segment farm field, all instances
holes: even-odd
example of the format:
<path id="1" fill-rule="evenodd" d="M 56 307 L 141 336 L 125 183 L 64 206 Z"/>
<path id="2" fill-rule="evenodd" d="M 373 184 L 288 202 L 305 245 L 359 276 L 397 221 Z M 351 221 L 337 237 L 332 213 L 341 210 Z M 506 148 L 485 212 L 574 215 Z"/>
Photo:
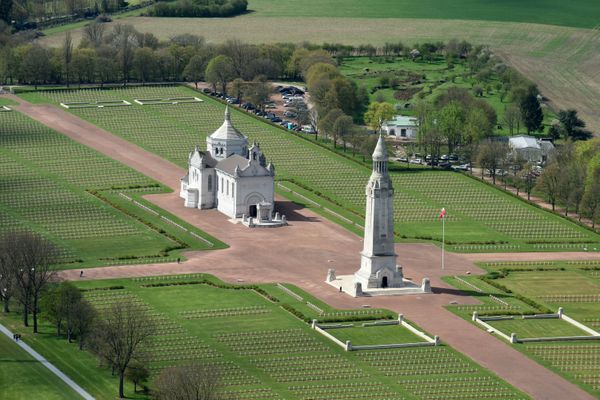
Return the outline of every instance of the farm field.
<path id="1" fill-rule="evenodd" d="M 433 347 L 346 352 L 280 306 L 295 307 L 300 301 L 287 294 L 292 288 L 296 296 L 314 301 L 313 297 L 288 284 L 286 292 L 275 285 L 261 285 L 262 289 L 281 301 L 272 302 L 250 288 L 233 290 L 212 277 L 200 274 L 101 281 L 77 282 L 77 286 L 84 290 L 84 296 L 99 310 L 113 302 L 130 299 L 145 308 L 159 330 L 146 349 L 147 363 L 154 377 L 165 366 L 200 360 L 211 364 L 222 371 L 224 390 L 239 399 L 314 399 L 330 400 L 367 397 L 374 399 L 446 399 L 467 392 L 479 399 L 521 399 L 525 396 L 445 345 Z M 113 399 L 117 389 L 117 379 L 111 378 L 109 369 L 99 369 L 92 356 L 85 351 L 79 352 L 76 345 L 54 339 L 52 326 L 44 325 L 36 338 L 24 333 L 24 340 L 50 359 L 98 399 Z M 345 311 L 346 317 L 379 315 L 379 310 Z M 12 325 L 18 324 L 19 317 L 2 315 L 0 321 Z M 329 313 L 344 312 L 318 304 Z M 441 384 L 423 385 L 434 381 Z M 314 310 L 311 317 L 319 318 Z M 128 385 L 128 395 L 132 394 Z"/>
<path id="2" fill-rule="evenodd" d="M 464 39 L 474 44 L 487 45 L 508 64 L 514 67 L 538 85 L 555 110 L 571 108 L 577 109 L 592 131 L 600 132 L 600 82 L 596 73 L 600 68 L 600 30 L 593 28 L 597 23 L 597 16 L 592 17 L 594 8 L 586 8 L 586 13 L 595 21 L 588 29 L 527 23 L 468 20 L 461 15 L 454 20 L 423 18 L 365 18 L 355 9 L 340 7 L 337 11 L 348 9 L 355 13 L 351 18 L 338 17 L 294 16 L 263 17 L 259 12 L 228 19 L 203 19 L 201 25 L 194 18 L 161 18 L 135 17 L 120 19 L 119 23 L 131 24 L 141 32 L 151 32 L 161 39 L 166 40 L 178 34 L 191 33 L 202 35 L 208 42 L 221 43 L 230 39 L 240 39 L 252 43 L 303 42 L 382 45 L 386 42 L 402 41 L 406 45 L 428 41 L 446 41 L 452 38 Z M 57 47 L 61 45 L 63 38 L 62 34 L 55 34 L 40 39 L 42 43 Z M 81 35 L 81 27 L 72 31 L 74 41 L 79 42 Z M 298 13 L 298 7 L 291 7 L 288 12 Z M 570 11 L 561 16 L 563 20 L 571 15 Z M 564 3 L 566 7 L 573 7 L 572 3 Z M 463 8 L 455 8 L 463 13 Z"/>
<path id="3" fill-rule="evenodd" d="M 9 338 L 0 333 L 0 386 L 2 390 L 0 393 L 0 399 L 6 400 L 18 398 L 26 398 L 35 395 L 36 397 L 51 400 L 77 400 L 81 397 L 54 375 L 44 366 L 19 347 Z"/>
<path id="4" fill-rule="evenodd" d="M 312 16 L 341 18 L 346 17 L 383 18 L 452 19 L 523 22 L 589 28 L 596 26 L 600 17 L 600 5 L 592 0 L 576 0 L 567 4 L 558 0 L 542 1 L 538 0 L 490 2 L 483 0 L 463 0 L 450 3 L 442 0 L 402 0 L 398 1 L 390 0 L 374 0 L 367 3 L 359 0 L 336 0 L 324 2 L 317 0 L 304 0 L 299 2 L 290 0 L 282 0 L 275 2 L 268 0 L 251 0 L 248 8 L 259 16 L 278 17 L 308 17 Z M 514 12 L 517 7 L 519 12 Z"/>
<path id="5" fill-rule="evenodd" d="M 441 239 L 441 229 L 437 214 L 445 206 L 449 215 L 446 229 L 446 238 L 455 251 L 482 251 L 582 249 L 584 242 L 598 242 L 599 236 L 570 222 L 529 205 L 485 184 L 457 173 L 413 169 L 409 171 L 392 174 L 395 190 L 395 221 L 399 240 Z M 222 104 L 187 87 L 138 87 L 128 89 L 53 91 L 21 94 L 25 99 L 36 102 L 48 102 L 56 104 L 66 101 L 126 100 L 130 102 L 137 98 L 165 98 L 195 95 L 202 98 L 204 102 L 172 105 L 134 105 L 125 107 L 71 109 L 71 112 L 152 152 L 183 167 L 187 166 L 187 155 L 196 143 L 205 148 L 205 138 L 222 124 L 224 108 Z M 370 174 L 370 169 L 312 143 L 309 136 L 300 138 L 236 110 L 232 114 L 233 121 L 240 130 L 259 142 L 269 161 L 275 164 L 278 180 L 291 180 L 311 189 L 314 199 L 326 198 L 343 207 L 352 219 L 364 214 L 364 186 Z"/>
<path id="6" fill-rule="evenodd" d="M 477 310 L 480 315 L 530 314 L 549 311 L 554 312 L 560 307 L 564 308 L 565 314 L 597 331 L 600 327 L 600 261 L 578 262 L 539 262 L 491 263 L 481 265 L 490 272 L 487 276 L 499 276 L 486 282 L 477 277 L 456 277 L 447 279 L 453 286 L 477 295 L 483 301 L 481 306 L 450 306 L 449 309 L 466 319 L 470 319 L 472 312 Z M 600 373 L 597 367 L 600 356 L 600 341 L 594 340 L 582 342 L 571 342 L 519 343 L 512 346 L 585 389 L 596 396 L 600 395 Z M 588 335 L 571 325 L 560 324 L 561 320 L 522 320 L 517 315 L 515 320 L 503 321 L 486 321 L 509 335 L 513 331 L 520 337 L 540 337 L 568 335 Z M 530 304 L 522 303 L 529 300 Z M 531 306 L 538 304 L 538 308 Z"/>
<path id="7" fill-rule="evenodd" d="M 509 129 L 503 124 L 502 119 L 506 107 L 511 103 L 508 95 L 503 100 L 496 86 L 500 82 L 497 76 L 492 76 L 487 82 L 479 82 L 471 76 L 465 63 L 458 61 L 451 69 L 442 57 L 432 61 L 414 61 L 404 57 L 344 57 L 340 65 L 340 72 L 352 79 L 360 86 L 367 88 L 372 102 L 382 98 L 389 103 L 400 107 L 398 112 L 404 115 L 413 115 L 413 111 L 410 106 L 421 99 L 432 102 L 450 87 L 460 87 L 468 90 L 473 94 L 472 88 L 477 85 L 484 89 L 484 94 L 478 99 L 483 99 L 495 110 L 498 117 L 498 126 L 503 127 L 494 131 L 495 135 L 510 135 Z M 550 108 L 544 107 L 544 120 L 545 130 L 557 116 Z M 396 87 L 381 87 L 380 81 L 381 77 L 395 77 L 400 84 Z M 521 127 L 520 131 L 512 134 L 525 134 L 526 130 Z"/>
<path id="8" fill-rule="evenodd" d="M 175 226 L 164 221 L 153 221 L 152 227 L 139 221 L 149 222 L 155 215 L 142 208 L 125 204 L 121 196 L 109 203 L 101 199 L 107 196 L 97 190 L 118 189 L 116 193 L 128 193 L 142 203 L 141 194 L 162 192 L 166 190 L 150 179 L 86 147 L 75 142 L 16 111 L 0 112 L 0 233 L 18 230 L 28 230 L 37 232 L 57 243 L 63 252 L 62 261 L 64 268 L 79 268 L 117 263 L 171 261 L 178 257 L 178 248 L 203 249 L 210 247 L 203 241 L 179 230 Z M 128 216 L 117 208 L 129 209 Z M 221 243 L 215 240 L 215 246 L 222 247 Z"/>

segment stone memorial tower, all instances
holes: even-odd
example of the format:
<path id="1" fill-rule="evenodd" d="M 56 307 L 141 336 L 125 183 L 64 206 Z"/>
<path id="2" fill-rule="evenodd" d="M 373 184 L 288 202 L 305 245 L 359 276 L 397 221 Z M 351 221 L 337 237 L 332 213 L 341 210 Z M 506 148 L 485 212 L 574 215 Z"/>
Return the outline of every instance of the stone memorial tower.
<path id="1" fill-rule="evenodd" d="M 380 135 L 372 157 L 373 162 L 372 173 L 366 188 L 366 210 L 364 244 L 361 254 L 361 267 L 354 275 L 354 282 L 363 289 L 376 288 L 399 288 L 404 287 L 402 268 L 396 265 L 396 256 L 394 248 L 394 224 L 393 203 L 394 191 L 388 171 L 388 157 L 384 138 Z"/>

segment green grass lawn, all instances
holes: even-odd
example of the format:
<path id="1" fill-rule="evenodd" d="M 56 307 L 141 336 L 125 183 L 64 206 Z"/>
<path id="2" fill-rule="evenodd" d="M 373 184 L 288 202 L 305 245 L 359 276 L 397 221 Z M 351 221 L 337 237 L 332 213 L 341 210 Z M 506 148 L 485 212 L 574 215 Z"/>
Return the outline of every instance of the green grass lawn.
<path id="1" fill-rule="evenodd" d="M 68 269 L 136 261 L 141 262 L 172 261 L 181 253 L 172 249 L 181 246 L 187 249 L 223 248 L 224 244 L 213 238 L 208 239 L 214 243 L 213 247 L 168 223 L 156 218 L 150 213 L 123 200 L 118 193 L 128 193 L 140 202 L 144 202 L 140 197 L 145 193 L 165 193 L 167 189 L 133 170 L 78 143 L 15 111 L 0 113 L 0 235 L 15 230 L 28 230 L 36 232 L 51 239 L 63 250 L 62 263 Z M 95 190 L 122 188 L 112 193 L 114 200 L 110 203 L 94 195 Z M 129 209 L 129 215 L 116 208 Z M 199 230 L 195 230 L 198 235 L 208 236 Z M 173 221 L 182 222 L 171 215 Z"/>
<path id="2" fill-rule="evenodd" d="M 9 338 L 0 333 L 0 399 L 6 400 L 15 399 L 35 398 L 53 400 L 65 399 L 70 400 L 80 399 L 81 397 L 43 365 L 37 361 L 26 352 L 19 347 Z"/>
<path id="3" fill-rule="evenodd" d="M 327 329 L 327 332 L 331 334 L 344 343 L 349 340 L 354 345 L 371 345 L 388 344 L 425 342 L 422 338 L 416 335 L 403 326 L 395 325 L 369 326 L 363 327 L 361 322 L 356 322 L 352 328 Z"/>
<path id="4" fill-rule="evenodd" d="M 398 240 L 441 240 L 441 227 L 438 216 L 442 207 L 447 208 L 446 238 L 451 249 L 458 251 L 530 250 L 535 249 L 533 241 L 560 243 L 573 247 L 574 243 L 599 241 L 599 236 L 566 220 L 534 207 L 499 190 L 459 173 L 416 169 L 391 173 L 395 189 L 395 221 Z M 204 102 L 173 105 L 163 105 L 78 109 L 71 112 L 181 166 L 185 166 L 190 149 L 197 143 L 204 148 L 206 137 L 222 124 L 224 108 L 222 104 L 189 88 L 180 86 L 164 87 L 124 88 L 105 90 L 80 90 L 25 93 L 22 97 L 56 104 L 65 101 L 87 101 L 115 99 L 160 98 L 195 95 L 202 98 Z M 252 140 L 258 140 L 269 161 L 273 162 L 277 171 L 277 180 L 291 180 L 309 190 L 316 201 L 324 199 L 339 206 L 344 217 L 354 220 L 363 218 L 365 202 L 364 187 L 370 174 L 370 168 L 318 144 L 308 135 L 299 137 L 234 109 L 232 118 L 237 127 Z"/>
<path id="5" fill-rule="evenodd" d="M 600 261 L 536 261 L 532 262 L 497 262 L 480 265 L 491 273 L 502 273 L 500 277 L 487 283 L 475 276 L 447 277 L 445 281 L 462 290 L 476 296 L 482 301 L 482 305 L 458 306 L 450 306 L 449 310 L 470 321 L 473 310 L 482 315 L 530 314 L 541 312 L 523 301 L 533 302 L 554 312 L 560 307 L 564 308 L 565 314 L 595 330 L 600 331 Z M 600 373 L 597 367 L 600 354 L 600 345 L 597 341 L 569 342 L 526 343 L 513 345 L 515 348 L 595 395 L 600 397 Z M 516 315 L 514 320 L 502 321 L 488 321 L 488 323 L 508 335 L 514 331 L 519 338 L 560 336 L 569 335 L 584 336 L 589 334 L 559 319 L 539 320 L 524 320 Z M 509 305 L 500 304 L 498 298 Z M 495 296 L 496 300 L 489 296 Z"/>
<path id="6" fill-rule="evenodd" d="M 591 28 L 597 25 L 600 14 L 600 5 L 595 0 L 576 0 L 568 3 L 558 0 L 509 0 L 493 2 L 482 0 L 463 0 L 451 2 L 440 0 L 374 0 L 367 2 L 356 0 L 334 0 L 325 2 L 317 0 L 304 0 L 300 3 L 289 0 L 280 0 L 276 2 L 269 0 L 252 0 L 248 8 L 253 11 L 259 16 L 281 17 L 286 16 L 352 17 L 375 18 L 422 18 L 501 21 L 523 22 Z"/>
<path id="7" fill-rule="evenodd" d="M 457 61 L 451 69 L 443 57 L 430 61 L 419 60 L 413 61 L 404 57 L 344 57 L 340 66 L 341 73 L 353 79 L 360 86 L 366 87 L 370 95 L 371 102 L 381 97 L 391 104 L 401 106 L 398 112 L 403 115 L 413 115 L 412 109 L 403 107 L 407 104 L 413 105 L 418 100 L 433 101 L 450 87 L 459 87 L 467 89 L 472 93 L 473 86 L 479 85 L 485 90 L 482 98 L 497 112 L 499 128 L 494 131 L 496 135 L 511 135 L 508 129 L 501 121 L 507 106 L 511 104 L 508 94 L 503 100 L 495 87 L 500 82 L 497 76 L 493 75 L 485 81 L 477 81 L 469 72 L 464 61 Z M 383 76 L 394 77 L 400 82 L 396 88 L 380 88 L 380 80 Z M 545 115 L 544 124 L 546 129 L 557 116 L 549 109 L 544 107 Z M 525 134 L 525 130 L 521 126 L 521 131 L 512 134 Z"/>
<path id="8" fill-rule="evenodd" d="M 501 399 L 520 399 L 525 396 L 447 346 L 376 351 L 346 352 L 280 306 L 291 303 L 275 285 L 263 285 L 263 289 L 280 298 L 280 302 L 272 302 L 253 290 L 241 288 L 221 288 L 205 284 L 180 284 L 204 279 L 221 285 L 219 280 L 202 274 L 180 276 L 77 282 L 87 299 L 100 310 L 114 302 L 130 299 L 145 307 L 156 324 L 157 332 L 144 350 L 147 364 L 154 377 L 163 367 L 198 360 L 210 363 L 221 370 L 226 392 L 234 395 L 236 399 L 301 399 L 346 400 L 348 380 L 358 385 L 356 392 L 372 399 L 411 398 L 428 398 L 439 389 L 433 388 L 422 391 L 424 382 L 433 378 L 452 380 L 448 393 L 457 395 L 463 390 L 485 393 L 492 387 Z M 107 368 L 98 367 L 97 360 L 87 352 L 77 350 L 77 345 L 55 337 L 53 328 L 45 323 L 36 337 L 19 327 L 19 314 L 0 315 L 1 322 L 19 329 L 24 339 L 98 399 L 113 399 L 117 391 L 117 380 Z M 304 299 L 325 308 L 328 313 L 345 312 L 327 307 L 296 287 L 287 286 Z M 96 290 L 122 284 L 123 289 Z M 15 400 L 27 399 L 25 394 L 19 393 Z M 128 384 L 127 396 L 133 395 Z"/>
<path id="9" fill-rule="evenodd" d="M 554 337 L 565 336 L 588 336 L 589 334 L 574 326 L 560 319 L 524 319 L 516 316 L 514 320 L 486 321 L 493 327 L 510 336 L 511 333 L 516 333 L 518 338 Z"/>

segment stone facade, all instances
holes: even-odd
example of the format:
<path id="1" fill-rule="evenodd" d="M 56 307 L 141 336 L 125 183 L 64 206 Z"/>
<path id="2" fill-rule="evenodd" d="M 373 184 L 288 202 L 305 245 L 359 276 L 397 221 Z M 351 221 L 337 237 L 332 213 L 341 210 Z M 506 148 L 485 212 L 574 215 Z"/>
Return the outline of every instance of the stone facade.
<path id="1" fill-rule="evenodd" d="M 362 289 L 375 288 L 399 288 L 404 286 L 402 270 L 396 263 L 396 256 L 394 248 L 394 236 L 393 203 L 394 191 L 388 171 L 388 157 L 384 139 L 380 135 L 372 157 L 373 161 L 372 173 L 366 188 L 366 210 L 364 244 L 361 254 L 361 263 L 360 268 L 354 275 L 355 282 L 361 284 Z"/>
<path id="2" fill-rule="evenodd" d="M 285 217 L 277 215 L 277 219 L 274 210 L 274 183 L 275 169 L 271 163 L 267 163 L 258 143 L 248 147 L 248 138 L 237 130 L 231 122 L 229 109 L 226 108 L 224 121 L 220 128 L 206 139 L 208 151 L 201 151 L 197 145 L 188 157 L 188 174 L 181 179 L 180 196 L 184 199 L 186 207 L 204 209 L 216 208 L 221 212 L 233 219 L 241 219 L 246 225 L 254 227 L 262 225 L 275 226 L 285 224 Z"/>

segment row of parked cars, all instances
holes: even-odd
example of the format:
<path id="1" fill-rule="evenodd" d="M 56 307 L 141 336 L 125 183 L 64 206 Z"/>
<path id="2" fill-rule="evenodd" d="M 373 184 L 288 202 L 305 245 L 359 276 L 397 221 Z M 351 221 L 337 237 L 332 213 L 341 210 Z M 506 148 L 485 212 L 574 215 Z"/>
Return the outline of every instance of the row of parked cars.
<path id="1" fill-rule="evenodd" d="M 242 102 L 239 98 L 222 93 L 213 91 L 207 88 L 202 91 L 211 96 L 223 99 L 230 104 L 239 106 L 242 109 L 280 125 L 287 129 L 300 132 L 305 130 L 301 126 L 290 120 L 283 119 L 270 110 L 278 108 L 272 100 L 264 104 L 264 112 L 249 102 Z M 304 101 L 304 91 L 298 88 L 291 86 L 284 87 L 279 85 L 276 90 L 283 95 L 284 102 L 284 106 L 290 108 L 283 113 L 283 117 L 286 117 L 290 119 L 297 118 L 297 111 L 307 107 Z M 292 109 L 293 106 L 296 110 Z"/>
<path id="2" fill-rule="evenodd" d="M 466 163 L 462 160 L 455 154 L 447 155 L 442 155 L 438 158 L 434 158 L 430 155 L 423 156 L 417 153 L 413 155 L 410 159 L 406 157 L 400 157 L 398 161 L 412 164 L 421 165 L 435 166 L 441 168 L 447 169 L 462 170 L 469 170 L 471 167 L 470 163 Z"/>

